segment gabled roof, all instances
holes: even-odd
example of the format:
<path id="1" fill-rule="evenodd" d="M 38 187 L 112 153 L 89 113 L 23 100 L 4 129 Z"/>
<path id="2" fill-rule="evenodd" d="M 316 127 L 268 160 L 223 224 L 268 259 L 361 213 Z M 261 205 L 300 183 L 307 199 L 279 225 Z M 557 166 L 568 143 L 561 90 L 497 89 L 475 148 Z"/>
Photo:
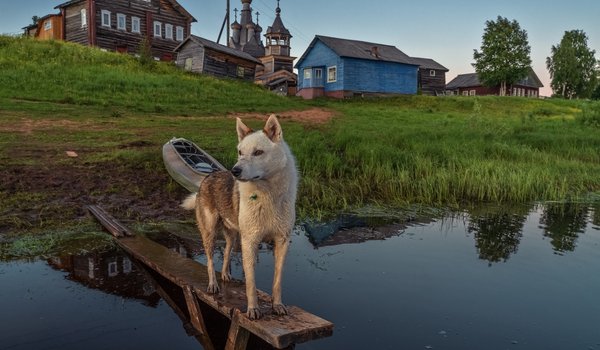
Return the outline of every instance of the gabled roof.
<path id="1" fill-rule="evenodd" d="M 479 80 L 477 73 L 470 73 L 466 74 L 461 74 L 456 77 L 452 80 L 446 85 L 446 89 L 451 90 L 461 88 L 478 86 L 482 86 Z"/>
<path id="2" fill-rule="evenodd" d="M 257 59 L 251 55 L 245 52 L 223 45 L 217 43 L 204 38 L 193 35 L 190 35 L 180 44 L 173 51 L 177 52 L 190 40 L 199 44 L 207 48 L 223 53 L 250 61 L 255 63 L 259 65 L 263 65 L 262 62 Z"/>
<path id="3" fill-rule="evenodd" d="M 192 22 L 197 22 L 197 20 L 184 8 L 176 1 L 178 0 L 165 0 L 168 2 L 172 5 L 175 10 L 176 10 L 184 16 L 190 18 Z M 66 2 L 65 2 L 55 6 L 55 10 L 56 9 L 67 7 L 87 0 L 71 0 Z"/>
<path id="4" fill-rule="evenodd" d="M 305 52 L 298 61 L 297 66 L 301 63 L 312 48 L 316 45 L 318 40 L 335 52 L 338 56 L 343 57 L 362 59 L 376 61 L 380 61 L 400 63 L 404 64 L 417 66 L 418 64 L 413 62 L 411 58 L 394 46 L 377 43 L 354 40 L 329 37 L 317 34 Z"/>
<path id="5" fill-rule="evenodd" d="M 448 69 L 432 59 L 426 58 L 415 57 L 411 57 L 412 61 L 416 64 L 418 64 L 420 68 L 425 69 L 442 70 L 446 72 L 450 71 Z"/>
<path id="6" fill-rule="evenodd" d="M 480 81 L 477 73 L 460 74 L 446 85 L 446 89 L 451 90 L 462 88 L 480 86 L 484 85 Z M 514 84 L 519 85 L 536 88 L 540 88 L 544 86 L 541 81 L 531 67 L 527 77 Z"/>

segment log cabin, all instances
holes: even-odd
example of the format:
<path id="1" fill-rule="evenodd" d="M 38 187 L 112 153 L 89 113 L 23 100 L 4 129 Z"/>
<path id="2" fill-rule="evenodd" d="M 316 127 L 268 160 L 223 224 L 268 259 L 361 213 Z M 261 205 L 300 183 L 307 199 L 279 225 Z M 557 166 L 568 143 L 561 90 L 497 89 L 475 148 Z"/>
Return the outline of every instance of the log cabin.
<path id="1" fill-rule="evenodd" d="M 26 36 L 34 38 L 41 40 L 58 40 L 62 39 L 63 35 L 63 30 L 62 17 L 60 13 L 58 14 L 49 14 L 45 16 L 38 19 L 35 23 L 23 28 L 25 37 Z"/>
<path id="2" fill-rule="evenodd" d="M 495 95 L 500 95 L 500 86 L 486 86 L 481 82 L 477 73 L 460 74 L 446 85 L 446 94 L 453 95 L 472 96 Z M 507 86 L 506 96 L 517 96 L 539 98 L 539 89 L 544 86 L 541 81 L 531 67 L 528 74 L 528 75 L 514 84 Z"/>
<path id="3" fill-rule="evenodd" d="M 428 58 L 412 57 L 413 62 L 419 65 L 418 76 L 418 90 L 424 95 L 434 95 L 436 96 L 445 94 L 446 82 L 445 75 L 448 69 L 432 59 Z"/>
<path id="4" fill-rule="evenodd" d="M 262 66 L 261 62 L 248 53 L 193 35 L 189 35 L 174 51 L 176 55 L 176 65 L 188 71 L 213 75 L 218 77 L 235 78 L 253 81 L 257 65 Z"/>
<path id="5" fill-rule="evenodd" d="M 155 59 L 169 61 L 173 59 L 173 51 L 191 32 L 191 23 L 196 22 L 195 18 L 188 12 L 175 0 L 72 0 L 54 7 L 61 11 L 63 30 L 63 40 L 96 47 L 106 50 L 132 54 L 138 54 L 142 44 L 146 39 L 152 55 Z"/>

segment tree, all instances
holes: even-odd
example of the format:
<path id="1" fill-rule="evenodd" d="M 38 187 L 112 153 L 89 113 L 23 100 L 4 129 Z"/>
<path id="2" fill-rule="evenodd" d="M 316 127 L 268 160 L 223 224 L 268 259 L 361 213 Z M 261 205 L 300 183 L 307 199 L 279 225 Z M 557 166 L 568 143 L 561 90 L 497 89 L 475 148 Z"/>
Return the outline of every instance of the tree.
<path id="1" fill-rule="evenodd" d="M 519 24 L 516 20 L 510 21 L 506 18 L 499 16 L 496 21 L 490 20 L 486 22 L 486 27 L 482 39 L 481 51 L 474 50 L 474 58 L 475 62 L 473 65 L 482 83 L 486 86 L 491 87 L 500 85 L 500 96 L 506 95 L 507 86 L 515 83 L 527 76 L 531 67 L 530 50 L 527 33 L 525 30 L 521 29 Z"/>
<path id="2" fill-rule="evenodd" d="M 35 24 L 33 25 L 37 24 L 37 23 L 39 19 L 40 18 L 36 15 L 32 16 L 32 24 Z"/>
<path id="3" fill-rule="evenodd" d="M 598 79 L 598 70 L 597 61 L 595 57 L 595 50 L 591 50 L 587 44 L 588 39 L 586 34 L 581 30 L 566 31 L 558 45 L 551 48 L 551 56 L 546 58 L 546 64 L 551 77 L 551 86 L 555 94 L 565 98 L 590 98 L 596 86 Z"/>

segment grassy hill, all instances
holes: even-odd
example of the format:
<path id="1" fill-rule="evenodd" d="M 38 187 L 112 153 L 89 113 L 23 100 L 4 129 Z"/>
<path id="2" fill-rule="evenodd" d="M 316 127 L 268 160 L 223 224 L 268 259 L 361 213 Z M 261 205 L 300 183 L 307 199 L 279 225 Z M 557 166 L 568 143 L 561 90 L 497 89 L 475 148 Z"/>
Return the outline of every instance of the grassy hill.
<path id="1" fill-rule="evenodd" d="M 144 63 L 133 57 L 60 42 L 43 42 L 0 36 L 0 197 L 0 232 L 85 221 L 83 204 L 99 203 L 123 218 L 138 220 L 165 220 L 190 218 L 176 206 L 186 192 L 171 180 L 163 168 L 160 148 L 172 136 L 186 137 L 196 142 L 228 167 L 235 163 L 235 125 L 230 113 L 267 113 L 318 108 L 332 111 L 335 117 L 323 124 L 283 119 L 285 137 L 296 155 L 302 178 L 297 206 L 301 217 L 317 217 L 368 205 L 399 207 L 414 203 L 430 206 L 454 206 L 484 202 L 523 202 L 541 200 L 571 200 L 600 192 L 600 109 L 598 105 L 582 101 L 545 100 L 505 97 L 451 97 L 403 96 L 383 99 L 329 100 L 305 101 L 277 96 L 253 84 L 189 74 L 165 63 Z M 70 149 L 80 156 L 71 159 L 64 154 Z M 260 129 L 262 122 L 250 119 L 249 124 Z"/>

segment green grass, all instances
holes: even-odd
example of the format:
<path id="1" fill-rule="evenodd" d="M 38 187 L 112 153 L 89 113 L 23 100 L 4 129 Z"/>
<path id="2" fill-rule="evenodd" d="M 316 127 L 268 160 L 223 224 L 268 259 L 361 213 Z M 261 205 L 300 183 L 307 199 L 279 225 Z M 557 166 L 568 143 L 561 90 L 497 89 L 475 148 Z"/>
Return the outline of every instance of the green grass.
<path id="1" fill-rule="evenodd" d="M 133 193 L 141 198 L 157 191 L 166 194 L 177 194 L 178 188 L 163 170 L 160 147 L 173 136 L 184 137 L 194 141 L 227 166 L 235 163 L 235 122 L 226 114 L 254 112 L 264 114 L 289 110 L 319 107 L 335 111 L 336 117 L 323 125 L 283 120 L 284 135 L 296 156 L 301 175 L 298 208 L 301 218 L 316 217 L 367 206 L 399 207 L 409 205 L 452 206 L 485 202 L 521 202 L 570 199 L 600 191 L 600 130 L 597 124 L 599 105 L 582 101 L 544 100 L 504 97 L 448 97 L 406 96 L 382 99 L 326 100 L 307 101 L 276 96 L 253 84 L 188 74 L 166 64 L 141 65 L 135 58 L 59 42 L 37 42 L 0 36 L 0 159 L 3 169 L 25 166 L 76 167 L 98 172 L 109 164 L 118 164 L 117 170 L 127 168 L 140 175 L 164 172 L 163 182 L 137 187 Z M 11 215 L 14 204 L 37 209 L 54 193 L 9 192 L 0 188 L 5 199 L 0 204 L 0 224 L 24 219 Z M 110 188 L 94 189 L 90 196 L 101 196 L 105 193 L 122 194 L 125 189 L 116 184 Z M 76 150 L 80 155 L 76 162 L 63 156 L 65 150 Z M 260 129 L 262 122 L 250 120 L 249 125 Z M 30 157 L 41 150 L 46 156 L 41 158 Z"/>

